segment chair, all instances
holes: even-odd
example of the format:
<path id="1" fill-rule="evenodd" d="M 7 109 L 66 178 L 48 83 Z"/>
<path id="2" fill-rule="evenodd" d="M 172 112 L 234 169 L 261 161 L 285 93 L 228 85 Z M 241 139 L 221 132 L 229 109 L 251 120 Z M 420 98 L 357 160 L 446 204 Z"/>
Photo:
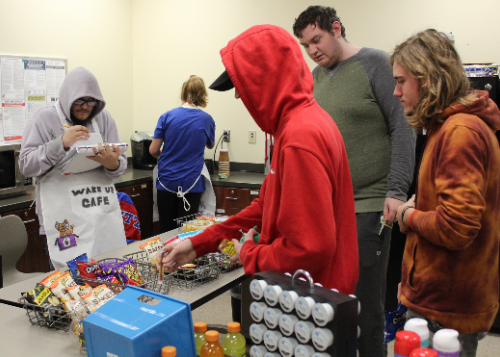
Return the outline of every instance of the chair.
<path id="1" fill-rule="evenodd" d="M 8 286 L 35 276 L 40 275 L 40 273 L 23 273 L 17 270 L 16 264 L 26 249 L 28 242 L 28 237 L 25 225 L 21 219 L 15 215 L 9 215 L 4 217 L 0 217 L 0 256 L 2 256 L 2 262 L 1 271 L 3 279 L 3 287 Z"/>

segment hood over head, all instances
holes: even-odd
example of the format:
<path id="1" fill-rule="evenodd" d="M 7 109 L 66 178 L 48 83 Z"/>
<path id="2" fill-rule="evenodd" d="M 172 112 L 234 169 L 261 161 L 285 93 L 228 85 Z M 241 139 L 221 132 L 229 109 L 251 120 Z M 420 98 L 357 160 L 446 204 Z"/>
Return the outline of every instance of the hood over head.
<path id="1" fill-rule="evenodd" d="M 274 135 L 278 130 L 280 124 L 285 122 L 292 111 L 308 104 L 314 100 L 313 91 L 313 79 L 310 69 L 305 61 L 300 47 L 296 39 L 288 32 L 282 28 L 272 25 L 259 25 L 250 28 L 229 42 L 227 46 L 220 51 L 223 63 L 236 91 L 257 124 L 264 132 Z"/>
<path id="2" fill-rule="evenodd" d="M 86 121 L 90 121 L 94 117 L 104 110 L 106 104 L 104 100 L 96 78 L 90 71 L 82 67 L 77 67 L 69 72 L 66 76 L 61 86 L 59 96 L 59 102 L 63 113 L 67 118 L 71 119 L 71 107 L 74 101 L 80 98 L 88 96 L 98 100 L 98 104 L 97 104 L 89 117 Z"/>
<path id="3" fill-rule="evenodd" d="M 479 117 L 495 131 L 500 130 L 500 112 L 497 105 L 493 101 L 489 99 L 489 92 L 485 91 L 477 91 L 478 98 L 474 100 L 470 106 L 468 107 L 462 104 L 455 103 L 443 111 L 442 116 L 443 118 L 447 118 L 452 115 L 458 113 L 465 113 L 475 115 Z"/>

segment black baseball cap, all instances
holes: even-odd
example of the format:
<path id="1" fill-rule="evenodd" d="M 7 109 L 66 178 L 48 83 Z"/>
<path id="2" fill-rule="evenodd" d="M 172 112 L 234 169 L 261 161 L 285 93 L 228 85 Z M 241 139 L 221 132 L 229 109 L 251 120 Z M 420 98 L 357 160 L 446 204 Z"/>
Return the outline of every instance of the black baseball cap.
<path id="1" fill-rule="evenodd" d="M 231 89 L 235 87 L 234 86 L 226 70 L 208 87 L 211 89 L 219 91 L 226 91 Z"/>

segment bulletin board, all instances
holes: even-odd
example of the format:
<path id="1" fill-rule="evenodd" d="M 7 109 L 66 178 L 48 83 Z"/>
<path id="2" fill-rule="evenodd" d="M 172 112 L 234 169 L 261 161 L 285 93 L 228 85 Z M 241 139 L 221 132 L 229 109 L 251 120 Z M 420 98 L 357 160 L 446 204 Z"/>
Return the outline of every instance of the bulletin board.
<path id="1" fill-rule="evenodd" d="M 59 98 L 59 91 L 67 71 L 67 60 L 63 58 L 58 58 L 23 56 L 5 55 L 0 54 L 0 100 L 1 105 L 0 116 L 0 143 L 21 140 L 25 126 L 38 110 L 47 106 L 54 106 Z"/>

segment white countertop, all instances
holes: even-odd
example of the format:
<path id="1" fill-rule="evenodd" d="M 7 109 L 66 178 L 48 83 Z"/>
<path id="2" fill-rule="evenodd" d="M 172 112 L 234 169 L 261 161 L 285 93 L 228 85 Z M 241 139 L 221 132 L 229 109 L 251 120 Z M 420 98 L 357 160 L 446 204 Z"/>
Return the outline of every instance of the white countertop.
<path id="1" fill-rule="evenodd" d="M 39 357 L 76 356 L 82 356 L 78 349 L 77 338 L 70 333 L 44 327 L 32 325 L 26 315 L 26 311 L 22 308 L 0 303 L 0 356 L 35 356 Z M 193 310 L 246 279 L 243 269 L 240 268 L 227 273 L 221 273 L 219 278 L 190 290 L 171 288 L 168 296 L 190 303 Z M 50 273 L 41 273 L 40 275 L 7 287 L 0 289 L 0 299 L 10 302 L 17 302 L 21 292 L 29 291 L 35 288 L 36 284 Z M 99 260 L 110 258 L 120 258 L 124 255 L 140 251 L 139 245 L 145 241 L 138 241 L 124 247 L 93 258 Z M 177 229 L 160 235 L 163 242 L 178 234 Z"/>

